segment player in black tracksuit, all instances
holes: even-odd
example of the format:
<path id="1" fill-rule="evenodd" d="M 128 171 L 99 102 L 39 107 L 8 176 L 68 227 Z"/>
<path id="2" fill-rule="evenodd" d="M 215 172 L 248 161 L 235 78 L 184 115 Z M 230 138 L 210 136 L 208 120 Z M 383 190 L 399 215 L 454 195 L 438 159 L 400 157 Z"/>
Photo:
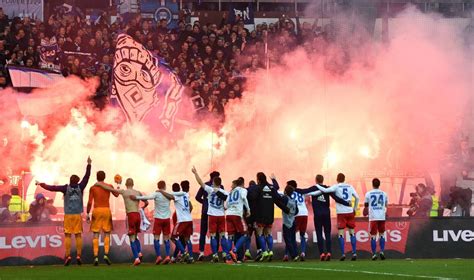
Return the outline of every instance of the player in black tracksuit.
<path id="1" fill-rule="evenodd" d="M 337 202 L 345 205 L 350 206 L 350 203 L 338 197 L 333 193 L 323 194 L 316 196 L 312 196 L 312 205 L 314 217 L 314 223 L 317 239 L 317 243 L 320 255 L 320 261 L 329 261 L 331 257 L 331 226 L 330 205 L 330 201 L 329 197 L 331 197 Z M 312 192 L 318 190 L 316 186 L 311 187 L 306 189 L 296 189 L 295 191 L 299 193 L 304 194 Z M 327 185 L 323 185 L 324 177 L 318 174 L 316 177 L 316 183 L 323 187 L 327 188 Z M 326 247 L 324 250 L 324 239 L 322 233 L 324 229 L 325 243 Z"/>
<path id="2" fill-rule="evenodd" d="M 247 189 L 247 197 L 250 209 L 251 216 L 245 217 L 245 221 L 247 225 L 247 231 L 248 237 L 246 241 L 245 252 L 245 257 L 249 259 L 253 259 L 252 258 L 250 251 L 251 239 L 253 234 L 255 237 L 255 241 L 257 249 L 257 254 L 261 253 L 260 252 L 260 245 L 257 238 L 255 221 L 255 217 L 258 210 L 257 207 L 257 194 L 256 194 L 258 187 L 254 180 L 251 180 Z"/>
<path id="3" fill-rule="evenodd" d="M 251 200 L 256 200 L 256 210 L 255 221 L 257 225 L 257 230 L 258 239 L 262 252 L 261 260 L 271 260 L 273 255 L 272 249 L 273 247 L 273 239 L 271 231 L 274 220 L 274 206 L 275 204 L 286 213 L 288 213 L 289 209 L 283 202 L 275 187 L 267 182 L 266 175 L 260 171 L 257 175 L 257 185 L 254 191 L 247 193 Z M 274 177 L 272 174 L 272 181 L 274 182 Z"/>

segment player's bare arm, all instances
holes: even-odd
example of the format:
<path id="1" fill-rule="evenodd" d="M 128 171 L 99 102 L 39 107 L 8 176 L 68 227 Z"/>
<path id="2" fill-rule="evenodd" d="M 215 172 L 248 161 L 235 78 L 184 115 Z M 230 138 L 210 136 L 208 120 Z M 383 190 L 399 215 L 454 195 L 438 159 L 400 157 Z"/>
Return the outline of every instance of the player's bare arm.
<path id="1" fill-rule="evenodd" d="M 142 208 L 143 209 L 145 209 L 149 204 L 148 200 L 141 200 L 145 203 L 144 204 Z M 140 196 L 144 196 L 143 195 L 140 191 L 139 194 Z M 131 196 L 130 197 L 131 199 Z"/>
<path id="2" fill-rule="evenodd" d="M 368 209 L 369 203 L 365 202 L 364 205 L 363 214 L 364 216 L 368 216 L 369 212 Z"/>
<path id="3" fill-rule="evenodd" d="M 101 182 L 97 182 L 96 184 L 95 182 L 95 186 L 97 186 L 112 193 L 117 197 L 120 194 L 122 194 L 123 196 L 124 190 L 118 190 L 113 188 L 106 184 Z"/>
<path id="4" fill-rule="evenodd" d="M 89 193 L 89 197 L 87 205 L 86 214 L 87 212 L 86 217 L 86 222 L 89 223 L 90 221 L 90 213 L 92 206 L 94 198 L 93 196 L 93 192 L 92 189 Z"/>
<path id="5" fill-rule="evenodd" d="M 355 213 L 358 207 L 359 201 L 359 195 L 358 197 L 357 193 L 353 192 L 353 196 L 355 200 L 354 203 L 353 207 L 354 211 Z"/>
<path id="6" fill-rule="evenodd" d="M 251 215 L 250 207 L 248 201 L 247 197 L 245 196 L 243 199 L 244 204 L 244 208 L 246 209 L 245 213 L 245 217 L 250 217 Z"/>
<path id="7" fill-rule="evenodd" d="M 202 187 L 206 186 L 205 185 L 204 183 L 200 177 L 195 167 L 193 165 L 192 171 L 195 176 L 195 178 L 198 184 Z"/>

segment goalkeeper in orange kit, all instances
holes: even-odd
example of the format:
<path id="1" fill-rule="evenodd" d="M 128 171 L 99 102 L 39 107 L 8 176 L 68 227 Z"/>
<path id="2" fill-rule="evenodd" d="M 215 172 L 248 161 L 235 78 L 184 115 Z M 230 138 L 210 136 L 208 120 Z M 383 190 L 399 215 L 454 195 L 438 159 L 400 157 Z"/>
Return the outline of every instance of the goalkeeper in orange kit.
<path id="1" fill-rule="evenodd" d="M 99 263 L 98 252 L 99 254 L 99 237 L 101 230 L 104 234 L 104 261 L 109 265 L 111 265 L 111 261 L 108 256 L 110 248 L 110 234 L 113 229 L 112 216 L 109 203 L 110 195 L 110 191 L 103 188 L 96 184 L 107 185 L 113 189 L 112 185 L 105 184 L 104 182 L 106 175 L 104 171 L 97 171 L 97 181 L 99 182 L 92 186 L 89 192 L 89 198 L 87 206 L 87 220 L 92 222 L 90 228 L 93 233 L 93 252 L 94 258 L 93 263 L 96 267 Z M 90 213 L 93 205 L 92 218 L 91 220 Z M 115 192 L 112 194 L 117 197 L 119 194 Z"/>

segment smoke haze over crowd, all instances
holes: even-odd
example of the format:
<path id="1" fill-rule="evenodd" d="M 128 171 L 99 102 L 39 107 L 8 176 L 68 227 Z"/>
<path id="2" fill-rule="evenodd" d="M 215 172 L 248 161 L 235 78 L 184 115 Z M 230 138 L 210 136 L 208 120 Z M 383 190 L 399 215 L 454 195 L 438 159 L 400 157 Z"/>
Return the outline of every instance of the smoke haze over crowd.
<path id="1" fill-rule="evenodd" d="M 468 70 L 472 67 L 472 58 L 466 50 L 462 29 L 434 15 L 423 14 L 410 7 L 397 16 L 397 25 L 390 28 L 390 40 L 387 44 L 364 37 L 364 45 L 355 45 L 339 42 L 324 45 L 321 52 L 309 53 L 302 47 L 289 52 L 281 57 L 280 65 L 273 65 L 269 71 L 261 70 L 248 81 L 242 98 L 232 100 L 226 105 L 225 120 L 220 130 L 215 133 L 209 122 L 192 121 L 193 127 L 181 127 L 172 140 L 167 134 L 156 135 L 144 124 L 126 124 L 119 108 L 110 107 L 102 111 L 94 110 L 86 97 L 92 95 L 97 84 L 95 80 L 84 81 L 74 78 L 67 78 L 66 82 L 46 90 L 36 91 L 26 98 L 51 95 L 56 102 L 34 110 L 47 111 L 54 107 L 52 114 L 35 118 L 27 124 L 17 109 L 10 90 L 4 90 L 0 95 L 3 106 L 0 128 L 8 141 L 7 148 L 2 150 L 2 165 L 30 169 L 37 180 L 53 183 L 67 183 L 71 174 L 83 175 L 87 156 L 93 158 L 93 172 L 104 169 L 110 182 L 116 173 L 133 178 L 138 189 L 149 192 L 155 189 L 157 180 L 165 180 L 168 184 L 187 179 L 195 186 L 190 169 L 194 164 L 203 175 L 213 170 L 220 170 L 226 187 L 235 177 L 244 176 L 247 180 L 254 179 L 256 172 L 274 173 L 282 180 L 296 179 L 302 186 L 313 183 L 315 174 L 332 175 L 327 180 L 332 183 L 337 172 L 344 172 L 351 181 L 369 171 L 436 171 L 450 142 L 458 137 L 469 102 L 472 79 Z M 27 151 L 20 138 L 25 132 L 35 141 Z M 334 73 L 329 66 L 336 61 L 344 66 L 344 73 Z"/>

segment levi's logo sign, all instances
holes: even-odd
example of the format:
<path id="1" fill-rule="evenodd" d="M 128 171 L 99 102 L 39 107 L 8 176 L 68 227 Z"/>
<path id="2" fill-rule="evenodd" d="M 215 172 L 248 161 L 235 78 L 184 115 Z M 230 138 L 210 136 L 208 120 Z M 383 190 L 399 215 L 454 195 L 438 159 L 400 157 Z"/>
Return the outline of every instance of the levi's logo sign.
<path id="1" fill-rule="evenodd" d="M 474 241 L 474 231 L 470 230 L 433 230 L 433 241 L 436 242 L 470 242 Z"/>

